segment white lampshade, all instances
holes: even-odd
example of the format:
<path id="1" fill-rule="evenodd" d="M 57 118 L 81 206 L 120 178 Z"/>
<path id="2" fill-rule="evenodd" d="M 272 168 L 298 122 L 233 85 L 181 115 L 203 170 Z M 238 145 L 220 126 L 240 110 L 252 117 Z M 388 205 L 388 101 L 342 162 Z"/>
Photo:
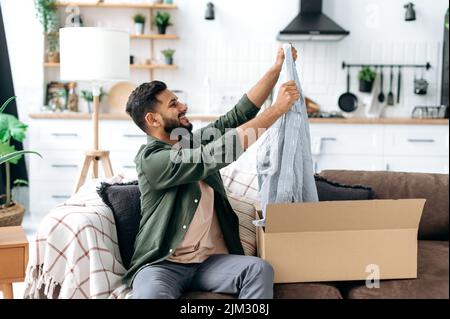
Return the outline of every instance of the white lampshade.
<path id="1" fill-rule="evenodd" d="M 61 80 L 68 81 L 87 81 L 94 82 L 127 80 L 129 77 L 129 59 L 130 45 L 129 32 L 122 30 L 109 28 L 89 27 L 69 27 L 60 29 L 60 74 Z"/>

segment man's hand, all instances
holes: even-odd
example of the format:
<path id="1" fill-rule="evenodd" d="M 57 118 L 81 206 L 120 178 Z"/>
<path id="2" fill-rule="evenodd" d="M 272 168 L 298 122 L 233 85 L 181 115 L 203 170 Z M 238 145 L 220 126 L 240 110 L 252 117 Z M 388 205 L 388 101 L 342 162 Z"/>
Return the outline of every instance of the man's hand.
<path id="1" fill-rule="evenodd" d="M 285 56 L 284 51 L 282 47 L 280 47 L 278 51 L 276 60 L 275 65 L 277 68 L 281 69 L 285 59 Z M 294 61 L 296 61 L 298 56 L 297 53 L 297 51 L 293 45 L 292 47 L 292 53 Z"/>
<path id="2" fill-rule="evenodd" d="M 300 98 L 300 94 L 298 89 L 295 83 L 295 81 L 289 81 L 283 84 L 282 84 L 279 90 L 277 98 L 273 106 L 275 108 L 284 114 L 288 112 L 294 103 Z"/>

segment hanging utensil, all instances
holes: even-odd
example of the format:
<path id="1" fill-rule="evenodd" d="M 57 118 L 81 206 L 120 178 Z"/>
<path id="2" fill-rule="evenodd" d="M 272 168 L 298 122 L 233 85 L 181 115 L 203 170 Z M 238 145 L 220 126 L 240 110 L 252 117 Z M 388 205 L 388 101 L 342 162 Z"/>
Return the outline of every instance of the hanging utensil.
<path id="1" fill-rule="evenodd" d="M 382 103 L 385 101 L 385 94 L 383 93 L 384 87 L 383 81 L 384 79 L 383 71 L 383 67 L 381 67 L 380 72 L 380 92 L 378 96 L 378 100 L 381 104 Z"/>
<path id="2" fill-rule="evenodd" d="M 387 101 L 387 105 L 393 106 L 394 104 L 394 95 L 392 91 L 393 89 L 393 66 L 391 66 L 390 77 L 390 90 L 388 94 Z"/>
<path id="3" fill-rule="evenodd" d="M 350 69 L 351 68 L 347 67 L 347 92 L 343 94 L 339 97 L 338 104 L 339 108 L 345 112 L 352 112 L 356 110 L 357 108 L 358 100 L 356 96 L 350 92 Z"/>
<path id="4" fill-rule="evenodd" d="M 397 94 L 397 104 L 401 103 L 400 102 L 400 98 L 401 84 L 401 75 L 402 77 L 401 70 L 401 66 L 399 66 L 398 69 L 398 77 Z"/>

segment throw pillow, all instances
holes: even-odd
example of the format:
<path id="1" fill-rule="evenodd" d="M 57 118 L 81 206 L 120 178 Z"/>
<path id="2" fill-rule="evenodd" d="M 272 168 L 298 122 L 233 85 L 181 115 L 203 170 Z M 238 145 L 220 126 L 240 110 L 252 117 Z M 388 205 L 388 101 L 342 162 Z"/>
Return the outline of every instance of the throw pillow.
<path id="1" fill-rule="evenodd" d="M 255 218 L 255 211 L 254 202 L 245 197 L 240 196 L 232 193 L 227 193 L 228 199 L 239 220 L 239 231 L 241 243 L 243 247 L 245 255 L 252 256 L 256 256 L 256 229 L 252 222 Z"/>
<path id="2" fill-rule="evenodd" d="M 375 194 L 372 188 L 366 186 L 360 185 L 349 185 L 343 184 L 328 180 L 320 175 L 315 175 L 315 180 L 318 193 L 319 201 L 332 201 L 355 200 L 370 200 L 375 198 Z"/>
<path id="3" fill-rule="evenodd" d="M 237 169 L 234 166 L 230 165 L 220 170 L 224 186 L 227 192 L 240 196 L 247 198 L 252 201 L 259 201 L 258 192 L 258 181 L 257 174 L 252 172 L 244 171 Z"/>
<path id="4" fill-rule="evenodd" d="M 121 184 L 114 184 L 102 183 L 98 191 L 99 196 L 100 196 L 105 204 L 110 207 L 113 213 L 115 221 L 117 233 L 119 249 L 124 267 L 128 270 L 134 250 L 134 244 L 138 232 L 141 215 L 140 200 L 140 192 L 137 181 L 133 181 L 133 182 Z"/>

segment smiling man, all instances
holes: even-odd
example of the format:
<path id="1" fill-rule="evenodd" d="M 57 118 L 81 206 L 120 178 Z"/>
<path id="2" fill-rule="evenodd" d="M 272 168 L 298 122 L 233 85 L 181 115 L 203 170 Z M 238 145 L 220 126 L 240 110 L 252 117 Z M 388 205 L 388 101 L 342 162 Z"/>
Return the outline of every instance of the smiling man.
<path id="1" fill-rule="evenodd" d="M 277 82 L 284 62 L 284 51 L 280 49 L 275 63 L 250 91 L 244 95 L 233 109 L 213 123 L 198 131 L 192 132 L 192 125 L 186 116 L 188 109 L 163 82 L 157 81 L 142 84 L 131 93 L 126 110 L 133 120 L 148 136 L 148 143 L 142 146 L 135 158 L 141 194 L 141 220 L 130 267 L 124 277 L 124 282 L 133 289 L 133 298 L 179 298 L 183 292 L 195 290 L 239 295 L 239 298 L 273 298 L 273 269 L 268 263 L 257 257 L 245 255 L 240 241 L 238 218 L 229 204 L 219 170 L 238 158 L 256 139 L 280 117 L 287 112 L 299 97 L 298 89 L 293 81 L 281 85 L 275 104 L 255 117 Z M 293 55 L 296 60 L 297 52 L 293 47 Z"/>

